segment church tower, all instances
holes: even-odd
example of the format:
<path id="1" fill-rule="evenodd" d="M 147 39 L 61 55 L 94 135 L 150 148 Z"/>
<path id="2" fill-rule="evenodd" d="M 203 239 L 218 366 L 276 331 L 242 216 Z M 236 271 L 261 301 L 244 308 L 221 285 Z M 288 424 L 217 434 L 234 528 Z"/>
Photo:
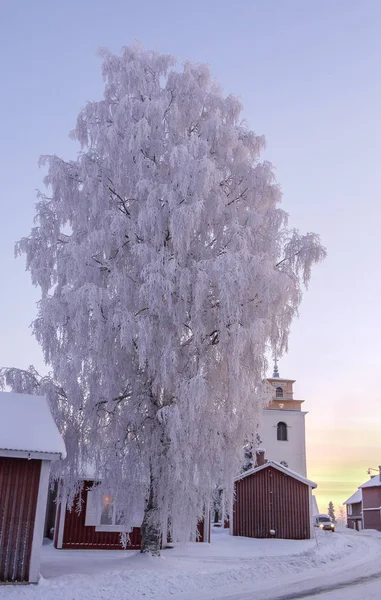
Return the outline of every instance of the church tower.
<path id="1" fill-rule="evenodd" d="M 264 450 L 266 459 L 278 462 L 301 475 L 306 477 L 305 417 L 307 413 L 302 410 L 303 400 L 293 399 L 293 386 L 295 380 L 280 378 L 277 362 L 275 361 L 273 376 L 266 381 L 273 387 L 273 395 L 272 399 L 264 411 L 260 431 L 261 446 Z"/>

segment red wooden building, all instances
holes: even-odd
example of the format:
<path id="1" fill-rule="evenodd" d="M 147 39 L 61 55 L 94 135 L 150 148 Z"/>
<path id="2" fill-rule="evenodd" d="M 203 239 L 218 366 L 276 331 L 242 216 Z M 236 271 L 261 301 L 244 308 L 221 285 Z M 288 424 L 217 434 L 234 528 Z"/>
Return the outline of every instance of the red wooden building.
<path id="1" fill-rule="evenodd" d="M 381 532 L 381 509 L 380 511 L 381 503 L 381 466 L 380 468 L 380 474 L 373 477 L 361 486 L 360 487 L 362 494 L 362 525 L 364 529 L 375 529 Z"/>
<path id="2" fill-rule="evenodd" d="M 264 464 L 244 473 L 235 480 L 235 498 L 233 508 L 233 535 L 238 536 L 261 538 L 307 539 L 312 538 L 312 521 L 311 517 L 312 489 L 317 487 L 315 483 L 274 461 L 269 461 Z"/>
<path id="3" fill-rule="evenodd" d="M 118 523 L 117 516 L 112 506 L 112 496 L 105 495 L 99 499 L 94 490 L 95 478 L 84 480 L 82 495 L 82 509 L 79 513 L 75 511 L 76 502 L 73 503 L 73 507 L 70 511 L 64 502 L 59 505 L 56 515 L 54 533 L 54 546 L 58 549 L 113 549 L 139 550 L 141 546 L 141 531 L 140 527 L 143 517 L 143 512 L 130 527 Z M 199 524 L 198 529 L 197 541 L 210 542 L 210 519 L 208 519 L 208 525 L 204 527 L 204 520 Z M 128 534 L 126 548 L 122 545 L 121 536 L 122 532 Z"/>
<path id="4" fill-rule="evenodd" d="M 372 476 L 369 480 L 359 487 L 357 491 L 349 498 L 345 502 L 347 513 L 347 524 L 348 528 L 352 528 L 357 530 L 366 529 L 373 529 L 381 531 L 381 465 L 377 476 Z"/>
<path id="5" fill-rule="evenodd" d="M 37 582 L 39 577 L 40 557 L 44 526 L 49 479 L 50 462 L 65 456 L 65 446 L 54 422 L 45 398 L 41 397 L 4 392 L 0 392 L 0 583 L 18 583 Z"/>

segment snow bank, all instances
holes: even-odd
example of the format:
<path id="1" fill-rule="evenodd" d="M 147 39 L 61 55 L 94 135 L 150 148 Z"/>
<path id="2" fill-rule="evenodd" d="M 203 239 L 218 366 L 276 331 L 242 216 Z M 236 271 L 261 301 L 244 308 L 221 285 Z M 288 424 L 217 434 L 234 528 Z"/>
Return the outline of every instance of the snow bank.
<path id="1" fill-rule="evenodd" d="M 163 600 L 172 597 L 178 599 L 222 594 L 228 590 L 236 591 L 254 584 L 256 590 L 287 575 L 309 571 L 345 558 L 355 562 L 366 552 L 367 546 L 373 542 L 372 537 L 354 536 L 317 531 L 317 540 L 296 541 L 278 540 L 262 540 L 230 537 L 226 530 L 213 531 L 212 544 L 190 544 L 163 552 L 160 560 L 129 551 L 74 551 L 54 550 L 51 545 L 43 547 L 42 568 L 43 578 L 38 586 L 22 587 L 6 587 L 1 590 L 1 600 L 110 600 Z"/>

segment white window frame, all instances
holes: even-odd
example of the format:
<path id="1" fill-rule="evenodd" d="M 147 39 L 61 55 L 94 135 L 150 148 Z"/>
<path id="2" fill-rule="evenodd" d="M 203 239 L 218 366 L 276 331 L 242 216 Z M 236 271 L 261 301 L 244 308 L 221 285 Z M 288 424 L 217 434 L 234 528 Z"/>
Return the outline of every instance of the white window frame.
<path id="1" fill-rule="evenodd" d="M 347 506 L 347 512 L 348 516 L 352 516 L 352 506 L 353 505 L 349 504 Z"/>

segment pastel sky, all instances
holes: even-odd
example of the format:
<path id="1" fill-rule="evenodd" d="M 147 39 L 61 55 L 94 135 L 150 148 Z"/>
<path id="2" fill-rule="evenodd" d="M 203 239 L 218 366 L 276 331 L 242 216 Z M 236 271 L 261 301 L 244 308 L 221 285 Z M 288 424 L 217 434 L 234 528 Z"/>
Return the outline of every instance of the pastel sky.
<path id="1" fill-rule="evenodd" d="M 116 51 L 138 39 L 145 47 L 195 61 L 208 63 L 225 91 L 241 97 L 250 127 L 267 137 L 266 158 L 272 161 L 283 190 L 283 207 L 290 212 L 292 224 L 305 231 L 318 231 L 329 252 L 326 262 L 316 269 L 297 321 L 293 327 L 288 355 L 280 361 L 280 375 L 296 379 L 296 397 L 306 399 L 307 424 L 308 475 L 319 484 L 317 495 L 321 510 L 325 510 L 330 499 L 339 506 L 367 478 L 366 470 L 381 463 L 380 435 L 381 421 L 381 345 L 380 278 L 381 240 L 380 166 L 381 162 L 381 1 L 375 0 L 194 0 L 185 2 L 181 0 L 68 0 L 64 2 L 1 0 L 0 65 L 2 80 L 0 99 L 0 186 L 1 216 L 0 263 L 2 278 L 0 301 L 0 364 L 25 368 L 32 363 L 43 371 L 42 355 L 28 328 L 35 314 L 38 295 L 24 269 L 24 259 L 13 259 L 13 243 L 28 233 L 32 225 L 36 188 L 42 187 L 42 173 L 36 165 L 40 154 L 56 153 L 66 158 L 75 157 L 76 147 L 67 137 L 84 102 L 101 97 L 102 85 L 97 48 L 104 46 Z"/>

